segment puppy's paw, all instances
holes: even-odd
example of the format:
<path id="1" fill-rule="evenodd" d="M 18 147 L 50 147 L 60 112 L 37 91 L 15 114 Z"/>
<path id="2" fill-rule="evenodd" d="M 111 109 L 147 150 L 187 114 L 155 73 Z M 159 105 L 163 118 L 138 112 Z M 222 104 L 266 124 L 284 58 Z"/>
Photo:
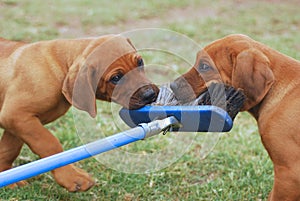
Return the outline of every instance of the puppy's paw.
<path id="1" fill-rule="evenodd" d="M 28 184 L 29 183 L 24 180 L 8 185 L 8 188 L 13 189 L 18 187 L 22 187 L 28 185 Z"/>
<path id="2" fill-rule="evenodd" d="M 63 186 L 65 188 L 69 191 L 71 192 L 86 191 L 96 184 L 94 180 L 89 174 L 73 165 L 70 165 L 56 169 L 52 171 L 55 179 L 59 185 Z"/>

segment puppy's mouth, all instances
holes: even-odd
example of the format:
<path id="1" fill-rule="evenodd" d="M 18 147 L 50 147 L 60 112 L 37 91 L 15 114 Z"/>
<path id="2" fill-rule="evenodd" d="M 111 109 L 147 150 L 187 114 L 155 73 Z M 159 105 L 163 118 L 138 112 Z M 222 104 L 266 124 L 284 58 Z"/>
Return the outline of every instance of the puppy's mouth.
<path id="1" fill-rule="evenodd" d="M 180 90 L 182 91 L 174 90 L 172 89 L 173 92 L 175 97 L 179 102 L 183 104 L 187 103 L 192 102 L 200 97 L 207 92 L 208 89 L 205 85 L 198 94 L 194 94 L 196 93 L 192 90 Z"/>
<path id="2" fill-rule="evenodd" d="M 204 89 L 200 89 L 198 88 L 201 93 L 197 92 L 197 95 L 196 92 L 188 81 L 183 78 L 180 77 L 173 82 L 171 82 L 169 87 L 173 92 L 176 99 L 182 103 L 184 103 L 192 101 L 197 98 L 200 94 L 205 92 L 207 89 L 204 85 L 202 88 Z"/>
<path id="3" fill-rule="evenodd" d="M 142 107 L 155 101 L 157 98 L 159 91 L 159 90 L 155 85 L 151 84 L 142 87 L 137 90 L 130 99 L 129 105 L 129 109 L 138 109 Z"/>

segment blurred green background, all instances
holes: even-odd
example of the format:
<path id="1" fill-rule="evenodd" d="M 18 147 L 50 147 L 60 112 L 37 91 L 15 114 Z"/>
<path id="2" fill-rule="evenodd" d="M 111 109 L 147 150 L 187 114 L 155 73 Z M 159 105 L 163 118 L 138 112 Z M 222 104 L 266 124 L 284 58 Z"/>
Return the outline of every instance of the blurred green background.
<path id="1" fill-rule="evenodd" d="M 60 38 L 71 38 L 95 36 L 113 33 L 120 33 L 142 28 L 160 28 L 172 30 L 187 36 L 202 46 L 226 35 L 234 33 L 240 33 L 245 34 L 279 51 L 300 60 L 300 14 L 299 10 L 300 2 L 296 0 L 261 0 L 246 1 L 238 0 L 215 0 L 211 1 L 197 0 L 134 1 L 126 0 L 119 1 L 89 0 L 46 0 L 42 1 L 26 0 L 0 0 L 0 37 L 30 42 Z M 30 185 L 13 190 L 5 188 L 0 189 L 0 200 L 22 201 L 27 200 L 59 200 L 63 201 L 96 200 L 179 200 L 266 200 L 268 194 L 272 187 L 273 177 L 272 164 L 260 141 L 256 123 L 248 113 L 240 113 L 235 121 L 234 127 L 230 133 L 221 134 L 221 138 L 213 151 L 202 161 L 199 153 L 203 147 L 196 136 L 195 141 L 182 156 L 173 164 L 156 172 L 145 174 L 124 173 L 112 169 L 91 158 L 76 164 L 91 173 L 97 181 L 97 185 L 86 193 L 70 193 L 57 185 L 49 173 L 29 179 Z M 81 145 L 82 141 L 77 137 L 72 112 L 68 112 L 64 117 L 47 126 L 62 142 L 65 150 Z M 102 107 L 98 110 L 101 115 L 98 120 L 102 132 L 108 134 L 118 132 L 121 128 L 115 128 L 111 123 L 110 104 L 100 103 Z M 132 150 L 150 152 L 164 146 L 164 142 L 151 141 L 139 142 L 131 146 Z M 159 61 L 161 65 L 181 66 L 181 61 L 172 60 L 167 56 L 158 57 L 154 54 L 144 54 L 146 62 L 151 63 Z M 38 159 L 25 146 L 15 165 L 23 164 Z M 182 72 L 187 71 L 186 67 L 178 70 Z M 195 55 L 196 51 L 189 54 Z"/>

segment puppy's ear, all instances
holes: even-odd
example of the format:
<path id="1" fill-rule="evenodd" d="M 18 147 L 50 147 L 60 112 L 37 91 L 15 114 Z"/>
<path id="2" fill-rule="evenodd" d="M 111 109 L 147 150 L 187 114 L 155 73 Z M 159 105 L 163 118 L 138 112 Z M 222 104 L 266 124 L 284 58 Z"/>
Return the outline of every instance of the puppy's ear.
<path id="1" fill-rule="evenodd" d="M 263 53 L 256 49 L 252 48 L 239 53 L 236 59 L 236 63 L 233 68 L 232 75 L 232 83 L 233 87 L 243 89 L 245 94 L 247 98 L 243 108 L 243 110 L 248 110 L 253 107 L 261 101 L 265 96 L 268 92 L 272 85 L 274 81 L 274 76 L 272 71 L 269 66 L 270 64 L 269 60 Z"/>
<path id="2" fill-rule="evenodd" d="M 75 107 L 81 110 L 83 110 L 89 113 L 91 117 L 95 117 L 97 113 L 96 110 L 96 103 L 95 92 L 96 90 L 94 86 L 93 88 L 93 79 L 95 75 L 93 68 L 88 66 L 85 64 L 81 67 L 81 63 L 76 63 L 71 66 L 69 71 L 64 81 L 62 89 L 62 92 L 67 100 L 71 104 Z"/>

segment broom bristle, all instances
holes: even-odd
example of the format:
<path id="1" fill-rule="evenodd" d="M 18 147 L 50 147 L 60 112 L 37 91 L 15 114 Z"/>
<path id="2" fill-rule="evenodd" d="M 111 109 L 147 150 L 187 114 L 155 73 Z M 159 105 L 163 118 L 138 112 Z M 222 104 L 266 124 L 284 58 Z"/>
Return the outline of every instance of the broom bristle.
<path id="1" fill-rule="evenodd" d="M 168 83 L 161 86 L 159 94 L 156 101 L 150 105 L 213 105 L 221 108 L 225 110 L 233 120 L 236 116 L 243 106 L 245 100 L 245 96 L 241 89 L 235 89 L 234 87 L 220 83 L 213 83 L 209 86 L 207 90 L 194 100 L 186 103 L 182 103 L 176 99 L 176 98 Z"/>
<path id="2" fill-rule="evenodd" d="M 243 106 L 246 98 L 242 90 L 240 89 L 236 89 L 232 86 L 226 85 L 219 83 L 212 83 L 199 101 L 198 104 L 201 105 L 212 105 L 217 106 L 225 110 L 233 120 L 236 116 Z"/>

